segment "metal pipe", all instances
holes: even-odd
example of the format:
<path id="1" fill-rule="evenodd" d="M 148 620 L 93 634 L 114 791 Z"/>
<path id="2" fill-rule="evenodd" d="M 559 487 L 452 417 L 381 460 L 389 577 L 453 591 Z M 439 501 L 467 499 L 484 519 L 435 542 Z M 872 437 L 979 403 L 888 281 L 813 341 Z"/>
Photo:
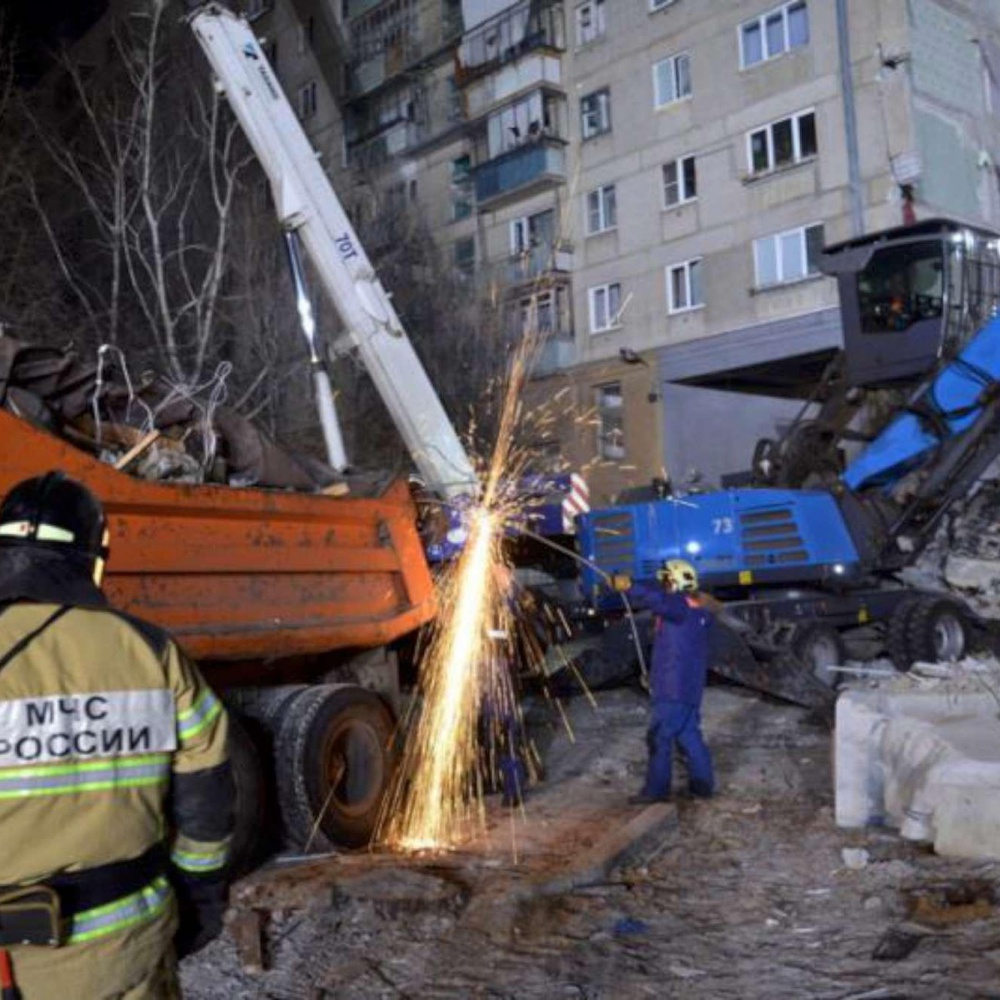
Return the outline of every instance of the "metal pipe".
<path id="1" fill-rule="evenodd" d="M 329 463 L 337 472 L 342 472 L 349 466 L 342 434 L 336 412 L 329 375 L 317 348 L 314 313 L 305 280 L 304 268 L 301 260 L 298 237 L 294 231 L 287 231 L 285 235 L 287 252 L 295 290 L 297 307 L 301 328 L 308 345 L 317 406 Z"/>
<path id="2" fill-rule="evenodd" d="M 844 106 L 845 132 L 845 142 L 848 160 L 853 236 L 864 235 L 864 207 L 859 156 L 859 146 L 850 50 L 848 0 L 836 0 L 836 12 L 842 97 Z"/>

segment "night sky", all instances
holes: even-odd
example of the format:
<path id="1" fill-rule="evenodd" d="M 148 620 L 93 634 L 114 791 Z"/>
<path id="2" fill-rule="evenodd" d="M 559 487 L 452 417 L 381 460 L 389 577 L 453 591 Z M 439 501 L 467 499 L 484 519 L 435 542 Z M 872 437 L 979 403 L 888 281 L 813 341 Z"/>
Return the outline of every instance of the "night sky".
<path id="1" fill-rule="evenodd" d="M 46 67 L 49 53 L 63 42 L 77 38 L 96 20 L 107 7 L 107 0 L 0 0 L 0 7 L 5 21 L 18 40 L 18 75 L 23 83 L 30 84 Z"/>

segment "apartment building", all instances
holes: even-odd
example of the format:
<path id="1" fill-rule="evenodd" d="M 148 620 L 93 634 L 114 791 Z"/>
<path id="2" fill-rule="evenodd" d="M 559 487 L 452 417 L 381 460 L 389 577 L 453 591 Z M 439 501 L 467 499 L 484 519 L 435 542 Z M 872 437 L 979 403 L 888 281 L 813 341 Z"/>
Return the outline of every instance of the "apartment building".
<path id="1" fill-rule="evenodd" d="M 510 325 L 542 329 L 548 335 L 530 392 L 538 400 L 573 400 L 577 418 L 554 423 L 539 447 L 590 469 L 591 488 L 600 502 L 665 472 L 677 482 L 696 470 L 708 484 L 747 467 L 754 442 L 798 411 L 787 386 L 820 369 L 841 338 L 835 284 L 817 271 L 821 246 L 858 234 L 941 213 L 1000 228 L 1000 4 L 993 0 L 366 0 L 278 0 L 267 18 L 287 21 L 288 43 L 278 34 L 278 67 L 308 126 L 330 99 L 342 110 L 343 140 L 335 182 L 341 190 L 378 190 L 416 205 L 456 266 L 503 296 Z M 318 107 L 312 112 L 288 49 L 301 55 L 291 21 L 309 16 L 346 44 L 346 59 L 314 59 Z"/>

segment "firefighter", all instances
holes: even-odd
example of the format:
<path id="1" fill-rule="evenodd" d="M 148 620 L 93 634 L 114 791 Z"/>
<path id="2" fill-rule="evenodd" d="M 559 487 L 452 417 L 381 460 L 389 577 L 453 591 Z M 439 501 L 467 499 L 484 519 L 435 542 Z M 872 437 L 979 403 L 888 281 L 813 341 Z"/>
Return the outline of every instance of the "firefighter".
<path id="1" fill-rule="evenodd" d="M 702 734 L 700 713 L 708 662 L 708 632 L 712 617 L 698 591 L 698 580 L 695 568 L 683 559 L 668 560 L 657 573 L 658 585 L 632 582 L 626 574 L 612 577 L 612 588 L 627 592 L 633 605 L 653 611 L 655 626 L 650 679 L 651 710 L 647 738 L 649 757 L 646 781 L 641 792 L 629 800 L 633 805 L 669 800 L 671 792 L 673 745 L 678 743 L 687 761 L 690 793 L 696 797 L 709 798 L 714 792 L 714 777 L 711 756 Z"/>
<path id="2" fill-rule="evenodd" d="M 85 487 L 56 471 L 15 485 L 0 506 L 0 844 L 0 969 L 10 965 L 22 1000 L 165 1000 L 178 995 L 175 952 L 191 952 L 220 931 L 225 902 L 225 865 L 232 820 L 233 788 L 226 748 L 227 721 L 220 702 L 171 638 L 157 627 L 112 609 L 99 588 L 107 555 L 108 531 L 101 504 Z"/>

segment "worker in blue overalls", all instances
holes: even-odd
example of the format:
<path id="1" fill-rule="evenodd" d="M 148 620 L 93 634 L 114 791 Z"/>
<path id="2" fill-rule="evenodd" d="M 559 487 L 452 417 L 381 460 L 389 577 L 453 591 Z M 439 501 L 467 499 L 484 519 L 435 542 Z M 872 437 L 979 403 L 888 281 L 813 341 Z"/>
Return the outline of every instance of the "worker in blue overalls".
<path id="1" fill-rule="evenodd" d="M 646 780 L 641 792 L 629 800 L 634 805 L 669 799 L 671 791 L 673 745 L 677 743 L 687 760 L 690 794 L 706 799 L 714 793 L 714 777 L 711 756 L 701 731 L 701 706 L 708 666 L 708 635 L 712 617 L 698 591 L 697 573 L 691 564 L 683 560 L 668 560 L 657 573 L 658 585 L 634 582 L 626 575 L 615 575 L 611 581 L 614 589 L 627 592 L 634 607 L 648 609 L 654 614 L 655 626 L 650 677 L 651 710 L 647 738 L 649 757 Z"/>

